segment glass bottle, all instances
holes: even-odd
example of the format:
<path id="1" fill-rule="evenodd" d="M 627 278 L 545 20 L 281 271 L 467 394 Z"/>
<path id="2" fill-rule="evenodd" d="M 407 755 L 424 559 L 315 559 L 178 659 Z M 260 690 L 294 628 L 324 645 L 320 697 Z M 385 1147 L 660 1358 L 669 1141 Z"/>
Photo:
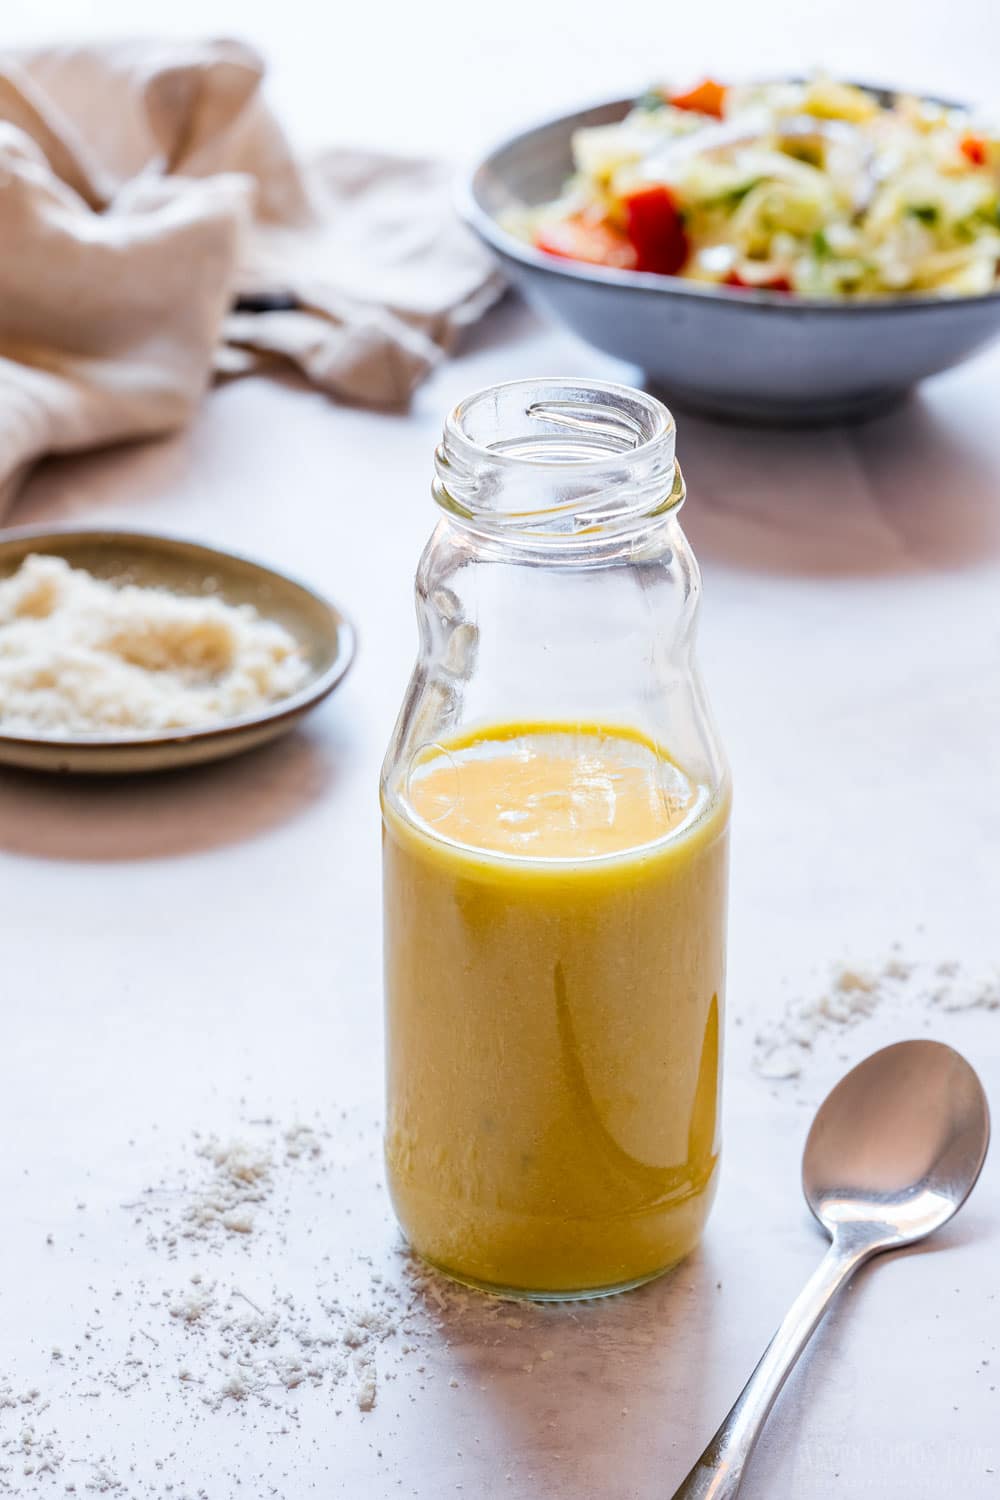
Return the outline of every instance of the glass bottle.
<path id="1" fill-rule="evenodd" d="M 700 574 L 677 517 L 684 495 L 670 411 L 645 393 L 603 382 L 541 379 L 504 384 L 466 398 L 447 417 L 432 491 L 441 513 L 416 574 L 420 651 L 382 771 L 387 1100 L 386 1164 L 394 1210 L 415 1252 L 454 1278 L 495 1291 L 547 1298 L 599 1295 L 637 1285 L 677 1263 L 698 1241 L 717 1183 L 730 783 L 693 656 Z"/>

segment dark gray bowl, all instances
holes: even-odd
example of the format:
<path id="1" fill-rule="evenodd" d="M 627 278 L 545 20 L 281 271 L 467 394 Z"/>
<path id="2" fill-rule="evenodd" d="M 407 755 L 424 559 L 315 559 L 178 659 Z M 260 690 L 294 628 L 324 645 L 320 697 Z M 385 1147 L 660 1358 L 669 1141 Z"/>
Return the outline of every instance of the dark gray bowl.
<path id="1" fill-rule="evenodd" d="M 547 256 L 507 232 L 499 221 L 510 208 L 538 205 L 557 196 L 571 170 L 571 137 L 577 128 L 618 122 L 632 106 L 632 99 L 621 99 L 569 115 L 521 134 L 492 150 L 461 187 L 461 208 L 466 221 L 497 255 L 508 278 L 530 298 L 595 346 L 640 367 L 669 402 L 714 415 L 784 423 L 832 421 L 872 416 L 903 397 L 920 380 L 958 364 L 1000 333 L 1000 292 L 957 298 L 910 296 L 863 302 L 797 300 L 781 294 L 699 286 L 679 278 L 593 267 Z"/>

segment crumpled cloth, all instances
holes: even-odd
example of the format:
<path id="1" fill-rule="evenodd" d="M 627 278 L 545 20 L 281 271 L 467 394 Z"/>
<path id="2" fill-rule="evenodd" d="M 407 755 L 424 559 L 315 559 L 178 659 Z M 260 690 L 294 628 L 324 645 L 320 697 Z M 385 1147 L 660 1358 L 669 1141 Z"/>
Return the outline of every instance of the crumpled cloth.
<path id="1" fill-rule="evenodd" d="M 280 361 L 335 397 L 372 405 L 400 406 L 455 338 L 501 294 L 501 282 L 487 255 L 459 224 L 450 205 L 449 170 L 440 164 L 355 150 L 330 150 L 306 162 L 298 161 L 262 97 L 263 61 L 248 47 L 235 41 L 142 42 L 0 54 L 0 513 L 30 464 L 43 455 L 170 431 L 186 422 L 213 375 L 235 375 Z"/>

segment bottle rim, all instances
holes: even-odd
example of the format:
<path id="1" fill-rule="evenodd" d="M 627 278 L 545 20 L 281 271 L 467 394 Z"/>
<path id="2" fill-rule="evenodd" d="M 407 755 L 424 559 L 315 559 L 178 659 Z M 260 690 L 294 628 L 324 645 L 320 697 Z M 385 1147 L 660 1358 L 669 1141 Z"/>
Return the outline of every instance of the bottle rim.
<path id="1" fill-rule="evenodd" d="M 464 398 L 449 412 L 435 457 L 434 499 L 450 515 L 485 532 L 511 537 L 570 539 L 618 532 L 677 508 L 684 499 L 684 487 L 675 458 L 676 423 L 669 409 L 654 396 L 618 383 L 563 377 L 540 377 L 488 386 Z"/>

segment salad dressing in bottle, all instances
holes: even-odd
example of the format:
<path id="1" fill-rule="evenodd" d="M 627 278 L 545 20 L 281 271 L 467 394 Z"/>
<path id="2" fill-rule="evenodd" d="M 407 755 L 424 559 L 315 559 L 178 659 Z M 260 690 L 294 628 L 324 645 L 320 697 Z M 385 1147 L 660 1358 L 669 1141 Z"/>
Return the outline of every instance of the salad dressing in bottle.
<path id="1" fill-rule="evenodd" d="M 674 423 L 667 409 L 647 395 L 599 382 L 529 381 L 486 390 L 458 405 L 446 424 L 433 490 L 442 514 L 416 578 L 421 651 L 383 769 L 388 1181 L 396 1213 L 413 1249 L 447 1274 L 490 1290 L 544 1298 L 598 1295 L 638 1284 L 673 1265 L 697 1243 L 716 1184 L 725 950 L 729 781 L 691 654 L 698 572 L 676 517 L 684 489 L 674 458 Z"/>

